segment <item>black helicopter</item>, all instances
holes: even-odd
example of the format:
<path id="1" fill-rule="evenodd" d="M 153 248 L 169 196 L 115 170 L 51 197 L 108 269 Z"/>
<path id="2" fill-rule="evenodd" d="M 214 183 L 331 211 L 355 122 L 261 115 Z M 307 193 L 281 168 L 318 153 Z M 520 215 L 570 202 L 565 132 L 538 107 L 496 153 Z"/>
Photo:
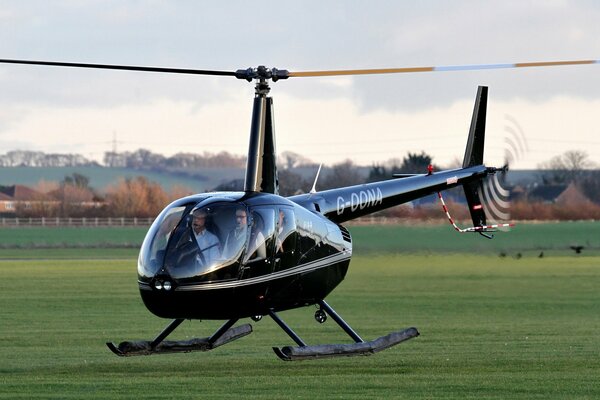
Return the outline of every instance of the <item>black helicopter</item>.
<path id="1" fill-rule="evenodd" d="M 419 335 L 417 328 L 409 328 L 369 341 L 363 340 L 334 310 L 324 299 L 341 283 L 347 272 L 352 257 L 352 237 L 341 223 L 390 207 L 456 187 L 463 187 L 474 227 L 462 230 L 486 235 L 499 225 L 488 225 L 480 194 L 482 180 L 506 168 L 486 167 L 483 163 L 487 93 L 487 87 L 478 87 L 462 168 L 435 172 L 431 169 L 419 175 L 397 175 L 395 179 L 323 191 L 312 190 L 308 193 L 285 198 L 279 195 L 274 126 L 273 98 L 269 97 L 269 82 L 295 77 L 440 71 L 581 64 L 591 64 L 597 61 L 562 61 L 554 62 L 365 70 L 294 72 L 261 66 L 237 71 L 222 71 L 0 59 L 0 63 L 40 65 L 173 73 L 232 76 L 255 83 L 255 90 L 244 191 L 196 194 L 174 201 L 160 213 L 146 235 L 138 258 L 138 285 L 144 304 L 156 316 L 173 320 L 154 340 L 106 344 L 118 356 L 127 356 L 210 350 L 250 334 L 252 330 L 250 323 L 233 327 L 243 317 L 257 321 L 268 314 L 298 346 L 273 347 L 275 352 L 282 360 L 297 360 L 328 357 L 373 354 Z M 308 305 L 319 305 L 314 318 L 322 323 L 330 316 L 355 342 L 350 344 L 308 345 L 278 316 L 279 312 Z M 181 341 L 164 340 L 186 319 L 227 320 L 211 337 Z"/>

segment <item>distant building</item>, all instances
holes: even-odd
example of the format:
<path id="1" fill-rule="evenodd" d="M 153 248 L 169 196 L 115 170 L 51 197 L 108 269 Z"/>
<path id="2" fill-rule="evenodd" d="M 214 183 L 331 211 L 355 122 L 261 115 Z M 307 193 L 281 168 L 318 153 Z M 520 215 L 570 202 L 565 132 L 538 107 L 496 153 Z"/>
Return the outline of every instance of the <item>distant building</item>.
<path id="1" fill-rule="evenodd" d="M 570 205 L 574 204 L 584 206 L 590 206 L 594 204 L 588 197 L 584 195 L 578 187 L 574 183 L 570 183 L 567 187 L 556 199 L 555 202 L 558 204 Z"/>
<path id="2" fill-rule="evenodd" d="M 18 209 L 30 209 L 37 204 L 44 202 L 55 200 L 42 193 L 36 191 L 24 185 L 14 185 L 10 186 L 0 186 L 0 215 L 13 216 Z"/>
<path id="3" fill-rule="evenodd" d="M 12 197 L 0 192 L 0 215 L 8 213 L 13 213 L 15 209 L 15 201 Z"/>
<path id="4" fill-rule="evenodd" d="M 527 195 L 528 199 L 532 201 L 540 201 L 547 204 L 555 203 L 557 198 L 567 189 L 567 184 L 548 184 L 544 185 L 537 185 L 528 191 Z"/>

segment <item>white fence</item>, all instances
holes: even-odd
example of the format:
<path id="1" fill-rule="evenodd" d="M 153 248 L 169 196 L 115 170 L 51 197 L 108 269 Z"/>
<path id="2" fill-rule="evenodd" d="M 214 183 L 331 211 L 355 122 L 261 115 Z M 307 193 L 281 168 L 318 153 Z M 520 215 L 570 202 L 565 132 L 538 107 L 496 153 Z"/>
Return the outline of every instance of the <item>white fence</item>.
<path id="1" fill-rule="evenodd" d="M 57 218 L 42 217 L 40 218 L 0 218 L 0 227 L 120 227 L 133 227 L 137 226 L 144 227 L 150 226 L 155 218 L 134 218 L 116 217 L 98 218 L 92 217 L 84 218 Z"/>
<path id="2" fill-rule="evenodd" d="M 94 217 L 80 218 L 74 218 L 42 217 L 40 218 L 0 218 L 0 228 L 3 227 L 133 227 L 137 226 L 144 227 L 149 227 L 155 218 L 136 218 L 114 217 L 98 218 Z M 426 224 L 427 221 L 405 218 L 401 218 L 374 216 L 358 218 L 344 223 L 344 225 L 356 226 L 357 225 L 403 225 Z M 444 223 L 444 219 L 428 221 L 430 223 L 437 224 Z"/>

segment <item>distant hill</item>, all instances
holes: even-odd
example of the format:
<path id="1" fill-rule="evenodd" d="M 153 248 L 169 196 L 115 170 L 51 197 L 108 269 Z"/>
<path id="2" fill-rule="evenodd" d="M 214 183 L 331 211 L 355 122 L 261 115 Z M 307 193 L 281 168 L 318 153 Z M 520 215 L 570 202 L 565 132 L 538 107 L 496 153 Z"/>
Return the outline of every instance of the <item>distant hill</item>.
<path id="1" fill-rule="evenodd" d="M 197 168 L 192 171 L 164 172 L 143 170 L 128 168 L 114 168 L 95 166 L 80 166 L 76 167 L 0 167 L 0 185 L 7 186 L 18 184 L 29 186 L 35 186 L 40 180 L 60 182 L 67 176 L 77 173 L 88 177 L 90 186 L 102 192 L 109 185 L 117 183 L 120 178 L 143 176 L 150 180 L 158 183 L 168 191 L 175 185 L 184 186 L 196 192 L 203 192 L 209 190 L 227 181 L 244 178 L 244 170 L 239 168 Z"/>
<path id="2" fill-rule="evenodd" d="M 158 183 L 168 191 L 175 185 L 185 186 L 195 192 L 203 192 L 212 190 L 218 186 L 225 184 L 237 179 L 243 181 L 245 172 L 243 168 L 226 167 L 182 169 L 167 171 L 155 171 L 121 167 L 83 166 L 75 167 L 0 167 L 0 186 L 8 186 L 19 184 L 29 186 L 34 186 L 41 180 L 59 182 L 67 176 L 77 173 L 89 178 L 91 187 L 103 192 L 108 185 L 117 183 L 120 177 L 128 177 L 143 176 L 150 180 Z M 510 170 L 506 176 L 507 182 L 510 186 L 518 184 L 527 186 L 536 182 L 541 183 L 540 170 Z M 293 172 L 299 175 L 311 184 L 314 180 L 318 166 L 291 168 Z M 366 179 L 369 173 L 370 167 L 357 166 L 357 173 Z M 324 166 L 319 181 L 321 182 L 330 174 L 330 168 Z"/>

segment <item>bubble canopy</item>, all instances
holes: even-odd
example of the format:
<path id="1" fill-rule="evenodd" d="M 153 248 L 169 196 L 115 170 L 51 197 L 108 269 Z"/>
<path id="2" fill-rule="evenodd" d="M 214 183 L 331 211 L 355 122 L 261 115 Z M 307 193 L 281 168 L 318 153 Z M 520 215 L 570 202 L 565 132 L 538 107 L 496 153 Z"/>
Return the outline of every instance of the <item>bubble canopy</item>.
<path id="1" fill-rule="evenodd" d="M 143 243 L 138 262 L 138 274 L 140 282 L 150 284 L 153 279 L 171 278 L 180 284 L 233 279 L 237 278 L 248 238 L 249 216 L 248 208 L 234 198 L 192 196 L 176 201 L 165 208 L 157 218 L 149 230 Z"/>

